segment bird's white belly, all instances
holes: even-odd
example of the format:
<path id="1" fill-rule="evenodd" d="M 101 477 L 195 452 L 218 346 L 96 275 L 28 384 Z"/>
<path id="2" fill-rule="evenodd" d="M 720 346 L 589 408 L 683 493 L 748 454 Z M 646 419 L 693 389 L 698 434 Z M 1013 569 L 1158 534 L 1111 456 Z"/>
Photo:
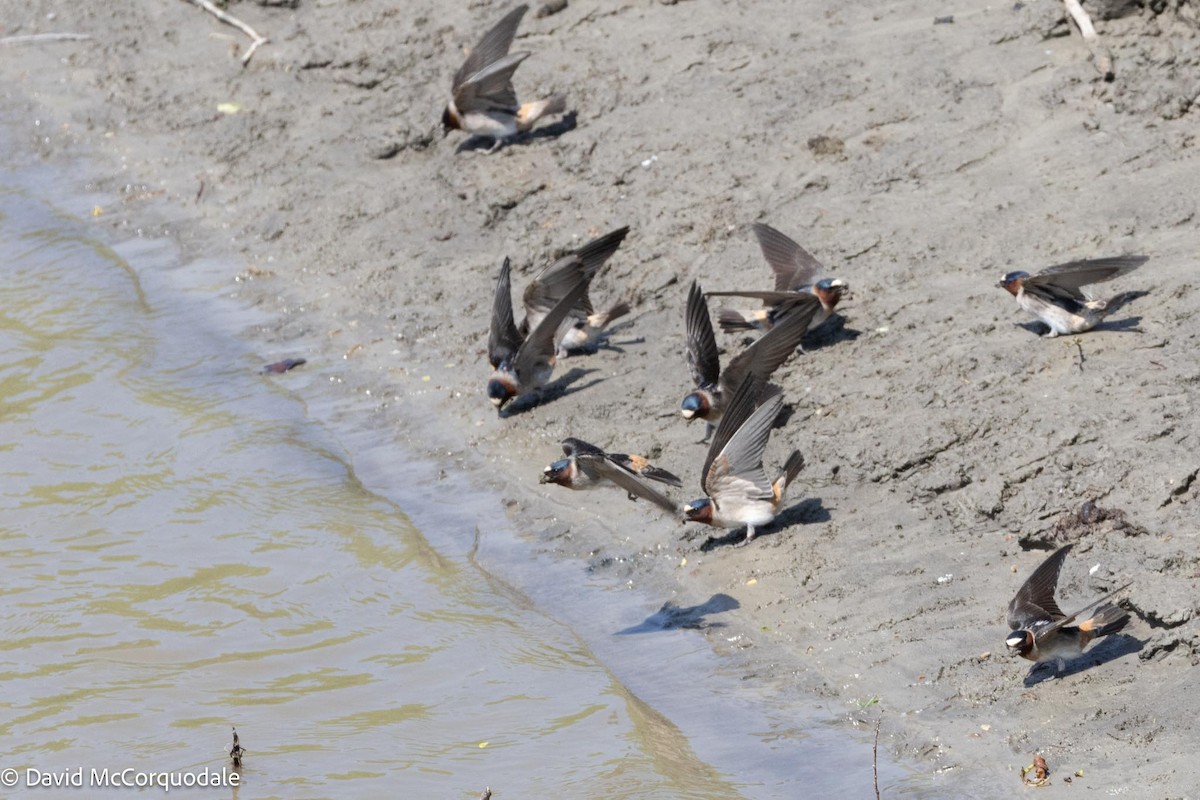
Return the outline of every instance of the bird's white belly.
<path id="1" fill-rule="evenodd" d="M 517 126 L 515 116 L 506 113 L 492 111 L 488 112 L 473 112 L 465 114 L 463 118 L 463 126 L 466 131 L 474 135 L 486 136 L 500 139 L 512 137 L 517 133 Z"/>
<path id="2" fill-rule="evenodd" d="M 764 500 L 742 501 L 723 504 L 714 515 L 713 521 L 720 527 L 729 528 L 736 528 L 746 524 L 754 527 L 766 525 L 773 521 L 776 515 L 775 508 L 771 502 Z"/>
<path id="3" fill-rule="evenodd" d="M 1094 314 L 1083 316 L 1071 313 L 1061 307 L 1027 295 L 1022 292 L 1018 298 L 1018 303 L 1023 309 L 1032 314 L 1049 326 L 1054 333 L 1060 335 L 1077 333 L 1087 330 L 1095 324 Z"/>

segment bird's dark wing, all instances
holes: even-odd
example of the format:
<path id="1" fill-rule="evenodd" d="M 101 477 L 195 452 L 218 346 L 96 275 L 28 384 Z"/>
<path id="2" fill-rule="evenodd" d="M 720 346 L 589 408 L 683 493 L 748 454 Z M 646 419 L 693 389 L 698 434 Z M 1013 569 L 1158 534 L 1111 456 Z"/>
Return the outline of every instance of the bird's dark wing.
<path id="1" fill-rule="evenodd" d="M 515 90 L 512 84 L 512 75 L 523 60 L 529 56 L 529 52 L 518 52 L 507 56 L 469 77 L 453 93 L 454 104 L 460 113 L 498 111 L 516 113 L 518 106 Z"/>
<path id="2" fill-rule="evenodd" d="M 629 227 L 623 227 L 587 243 L 575 251 L 560 258 L 544 269 L 526 289 L 523 298 L 526 314 L 526 325 L 533 328 L 580 279 L 589 284 L 609 257 L 616 251 L 629 231 Z M 585 318 L 595 312 L 586 293 L 571 311 L 573 316 Z"/>
<path id="3" fill-rule="evenodd" d="M 730 361 L 721 377 L 723 391 L 734 389 L 740 384 L 746 375 L 752 375 L 765 383 L 772 373 L 794 353 L 814 316 L 820 307 L 820 300 L 811 294 L 792 295 L 793 301 L 777 323 L 767 333 Z"/>
<path id="4" fill-rule="evenodd" d="M 1027 278 L 1023 285 L 1025 296 L 1038 298 L 1046 303 L 1058 306 L 1072 314 L 1082 314 L 1085 310 L 1085 305 L 1090 299 L 1078 288 L 1066 288 L 1053 285 L 1030 283 Z"/>
<path id="5" fill-rule="evenodd" d="M 1076 619 L 1100 605 L 1133 584 L 1130 582 L 1110 592 L 1070 615 L 1064 616 L 1048 624 L 1038 628 L 1035 635 L 1040 641 L 1052 633 L 1075 621 Z"/>
<path id="6" fill-rule="evenodd" d="M 1024 280 L 1025 286 L 1051 286 L 1077 293 L 1083 286 L 1110 280 L 1135 269 L 1150 259 L 1144 256 L 1122 256 L 1116 257 L 1076 261 L 1052 266 Z"/>
<path id="7" fill-rule="evenodd" d="M 621 466 L 607 459 L 600 459 L 594 462 L 598 474 L 606 478 L 632 495 L 648 500 L 673 515 L 679 515 L 680 507 L 664 495 Z"/>
<path id="8" fill-rule="evenodd" d="M 668 484 L 682 489 L 682 481 L 678 477 L 664 469 L 654 466 L 641 456 L 619 453 L 606 453 L 608 460 L 638 476 Z"/>
<path id="9" fill-rule="evenodd" d="M 745 291 L 711 291 L 705 293 L 707 297 L 720 296 L 736 296 L 762 300 L 765 306 L 779 305 L 793 301 L 804 296 L 808 292 L 756 290 L 747 290 Z"/>
<path id="10" fill-rule="evenodd" d="M 461 86 L 469 79 L 484 69 L 507 56 L 521 19 L 528 9 L 527 5 L 522 4 L 513 9 L 490 30 L 472 50 L 454 76 L 451 93 L 457 94 Z"/>
<path id="11" fill-rule="evenodd" d="M 503 263 L 495 291 L 488 344 L 488 358 L 493 368 L 498 368 L 501 363 L 512 358 L 521 347 L 522 339 L 516 328 L 513 313 L 511 297 L 510 260 L 506 257 Z"/>
<path id="12" fill-rule="evenodd" d="M 626 226 L 591 241 L 574 251 L 558 259 L 544 269 L 527 288 L 523 296 L 523 301 L 526 311 L 526 326 L 535 327 L 540 320 L 575 283 L 581 280 L 589 285 L 606 261 L 618 249 L 630 229 Z M 595 312 L 586 292 L 572 310 L 572 315 L 582 320 Z"/>
<path id="13" fill-rule="evenodd" d="M 564 454 L 570 457 L 585 456 L 591 456 L 602 457 L 606 455 L 602 449 L 584 441 L 573 437 L 563 439 L 561 443 Z"/>
<path id="14" fill-rule="evenodd" d="M 783 404 L 782 393 L 773 386 L 774 391 L 769 390 L 759 406 L 736 430 L 702 474 L 702 483 L 705 493 L 719 502 L 719 495 L 730 492 L 749 497 L 774 497 L 772 483 L 763 469 L 763 453 L 775 420 L 778 416 Z M 720 423 L 725 425 L 725 415 Z M 727 409 L 725 414 L 729 414 L 732 409 Z"/>
<path id="15" fill-rule="evenodd" d="M 562 298 L 530 333 L 518 350 L 513 362 L 513 368 L 519 381 L 523 384 L 527 383 L 534 372 L 540 366 L 551 363 L 556 352 L 555 339 L 558 327 L 564 320 L 574 304 L 583 294 L 587 288 L 585 283 L 580 282 Z"/>
<path id="16" fill-rule="evenodd" d="M 700 473 L 702 487 L 707 491 L 706 483 L 713 464 L 729 442 L 754 411 L 761 400 L 765 400 L 780 392 L 779 387 L 769 386 L 752 375 L 747 375 L 739 385 L 733 390 L 728 398 L 720 420 L 712 436 L 703 466 Z"/>
<path id="17" fill-rule="evenodd" d="M 582 281 L 585 287 L 582 297 L 570 311 L 571 316 L 584 318 L 594 312 L 587 294 L 588 279 L 584 273 L 582 261 L 572 255 L 558 260 L 543 270 L 527 287 L 523 295 L 523 303 L 526 314 L 524 325 L 532 328 L 537 326 L 569 291 Z"/>
<path id="18" fill-rule="evenodd" d="M 686 312 L 686 330 L 687 360 L 694 384 L 698 387 L 702 387 L 716 384 L 720 376 L 719 355 L 711 320 L 704 295 L 697 282 L 693 281 L 688 296 Z"/>
<path id="19" fill-rule="evenodd" d="M 1068 543 L 1056 551 L 1037 568 L 1020 588 L 1008 606 L 1007 621 L 1012 630 L 1028 629 L 1035 622 L 1052 622 L 1066 617 L 1056 603 L 1054 595 L 1061 570 L 1066 557 L 1073 545 Z"/>
<path id="20" fill-rule="evenodd" d="M 823 265 L 792 239 L 770 226 L 763 223 L 757 223 L 752 227 L 764 256 L 775 275 L 775 287 L 777 291 L 795 290 L 812 283 L 816 276 L 824 270 Z"/>
<path id="21" fill-rule="evenodd" d="M 580 247 L 574 254 L 583 264 L 584 273 L 589 281 L 595 276 L 603 264 L 612 256 L 622 243 L 629 231 L 629 226 L 624 226 L 589 242 Z"/>

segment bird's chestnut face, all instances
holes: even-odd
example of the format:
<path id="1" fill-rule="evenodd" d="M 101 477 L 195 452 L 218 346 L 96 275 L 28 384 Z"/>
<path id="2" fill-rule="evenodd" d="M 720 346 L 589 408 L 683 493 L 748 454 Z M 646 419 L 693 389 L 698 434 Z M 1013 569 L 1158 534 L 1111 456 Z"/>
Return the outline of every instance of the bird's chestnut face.
<path id="1" fill-rule="evenodd" d="M 444 137 L 452 130 L 461 128 L 456 117 L 451 111 L 448 105 L 443 112 L 441 122 Z"/>
<path id="2" fill-rule="evenodd" d="M 540 483 L 553 483 L 567 486 L 570 482 L 570 459 L 562 459 L 551 464 L 544 469 L 540 479 Z"/>
<path id="3" fill-rule="evenodd" d="M 1005 274 L 996 286 L 1003 288 L 1010 292 L 1013 296 L 1017 295 L 1024 280 L 1029 277 L 1029 273 L 1022 271 L 1014 271 Z"/>
<path id="4" fill-rule="evenodd" d="M 688 505 L 684 507 L 684 515 L 688 521 L 706 522 L 711 521 L 713 513 L 713 505 L 711 499 L 705 498 L 692 501 Z"/>
<path id="5" fill-rule="evenodd" d="M 849 289 L 848 283 L 840 279 L 831 279 L 827 278 L 819 281 L 813 286 L 813 291 L 825 307 L 830 309 L 834 308 L 844 295 L 848 293 Z"/>

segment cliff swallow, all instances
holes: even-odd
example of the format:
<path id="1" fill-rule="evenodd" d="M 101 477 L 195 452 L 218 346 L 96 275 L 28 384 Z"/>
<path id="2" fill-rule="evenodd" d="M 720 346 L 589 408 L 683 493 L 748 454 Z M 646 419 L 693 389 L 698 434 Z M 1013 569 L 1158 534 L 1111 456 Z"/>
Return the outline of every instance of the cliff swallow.
<path id="1" fill-rule="evenodd" d="M 726 398 L 730 397 L 747 376 L 755 376 L 760 387 L 765 386 L 769 377 L 795 350 L 809 326 L 809 321 L 819 310 L 819 302 L 812 294 L 793 295 L 781 322 L 760 339 L 730 361 L 723 372 L 720 367 L 718 351 L 705 297 L 695 280 L 689 291 L 686 313 L 687 360 L 696 389 L 683 398 L 680 409 L 686 420 L 703 419 L 706 423 L 705 441 L 709 438 L 722 415 Z"/>
<path id="2" fill-rule="evenodd" d="M 540 321 L 527 336 L 522 336 L 517 329 L 513 315 L 511 295 L 510 262 L 507 257 L 502 266 L 495 293 L 488 345 L 488 356 L 495 373 L 487 385 L 487 394 L 499 412 L 509 400 L 540 387 L 549 380 L 555 365 L 555 334 L 575 304 L 586 292 L 586 284 L 578 281 Z"/>
<path id="3" fill-rule="evenodd" d="M 1101 300 L 1090 299 L 1082 290 L 1083 286 L 1110 280 L 1133 270 L 1149 260 L 1144 256 L 1123 256 L 1070 262 L 1050 267 L 1034 275 L 1021 271 L 1013 271 L 1004 275 L 997 286 L 1006 290 L 1015 297 L 1019 306 L 1039 319 L 1049 327 L 1047 339 L 1062 334 L 1074 334 L 1090 330 L 1108 315 L 1124 304 L 1125 296 Z"/>
<path id="4" fill-rule="evenodd" d="M 775 289 L 771 291 L 731 291 L 709 292 L 707 296 L 735 296 L 761 299 L 764 305 L 762 309 L 745 311 L 723 308 L 718 311 L 718 325 L 727 333 L 757 329 L 767 331 L 777 324 L 786 310 L 786 305 L 798 293 L 813 294 L 820 302 L 820 309 L 811 319 L 809 329 L 815 328 L 827 320 L 849 287 L 845 280 L 826 278 L 813 281 L 824 271 L 823 265 L 792 239 L 770 226 L 762 223 L 755 223 L 753 229 L 761 250 L 775 276 Z"/>
<path id="5" fill-rule="evenodd" d="M 566 458 L 557 461 L 544 468 L 540 483 L 553 483 L 575 490 L 591 489 L 607 481 L 623 487 L 624 476 L 634 476 L 657 481 L 681 488 L 682 481 L 670 472 L 650 464 L 646 458 L 638 455 L 606 452 L 600 448 L 576 438 L 566 438 L 561 444 Z M 637 492 L 628 492 L 631 499 L 638 498 Z"/>
<path id="6" fill-rule="evenodd" d="M 1073 545 L 1067 544 L 1055 552 L 1040 565 L 1020 588 L 1008 606 L 1007 619 L 1011 632 L 1005 640 L 1010 652 L 1036 662 L 1031 672 L 1043 663 L 1054 662 L 1057 674 L 1063 671 L 1066 660 L 1079 656 L 1092 640 L 1119 631 L 1129 619 L 1129 615 L 1117 606 L 1105 601 L 1132 584 L 1127 583 L 1068 616 L 1059 609 L 1054 593 L 1065 558 Z M 1091 616 L 1076 625 L 1070 625 L 1075 619 L 1095 608 Z"/>
<path id="7" fill-rule="evenodd" d="M 628 480 L 621 486 L 687 521 L 693 521 L 728 529 L 746 528 L 745 544 L 754 538 L 759 527 L 769 524 L 775 519 L 787 488 L 804 466 L 804 460 L 799 451 L 793 451 L 786 462 L 782 474 L 772 482 L 763 468 L 763 456 L 772 426 L 783 406 L 782 392 L 776 386 L 765 389 L 755 377 L 747 376 L 732 397 L 710 445 L 701 473 L 701 486 L 706 496 L 681 506 L 675 504 L 652 487 L 637 479 Z"/>
<path id="8" fill-rule="evenodd" d="M 491 137 L 494 141 L 492 152 L 521 133 L 528 131 L 543 116 L 562 113 L 565 109 L 565 98 L 557 95 L 544 100 L 518 104 L 511 77 L 520 63 L 531 54 L 526 51 L 508 54 L 522 17 L 528 9 L 528 5 L 520 5 L 503 17 L 479 42 L 456 73 L 452 82 L 451 97 L 444 110 L 442 120 L 444 134 L 455 128 L 472 135 Z"/>
<path id="9" fill-rule="evenodd" d="M 620 301 L 603 312 L 595 312 L 586 290 L 601 268 L 619 247 L 630 230 L 626 226 L 593 240 L 554 262 L 543 270 L 525 290 L 522 300 L 527 314 L 520 327 L 522 334 L 537 325 L 557 303 L 567 291 L 581 280 L 585 286 L 585 293 L 572 309 L 556 336 L 559 356 L 590 348 L 612 322 L 630 312 L 629 304 Z"/>

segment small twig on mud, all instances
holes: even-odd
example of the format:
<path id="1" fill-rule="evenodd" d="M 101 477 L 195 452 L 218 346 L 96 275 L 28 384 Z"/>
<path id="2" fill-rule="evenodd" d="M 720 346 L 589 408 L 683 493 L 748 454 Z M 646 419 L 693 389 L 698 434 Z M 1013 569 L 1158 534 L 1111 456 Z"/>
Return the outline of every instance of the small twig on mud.
<path id="1" fill-rule="evenodd" d="M 1075 345 L 1078 351 L 1079 359 L 1077 365 L 1081 373 L 1084 371 L 1083 365 L 1085 360 L 1086 360 L 1079 337 L 1075 336 L 1071 343 Z"/>
<path id="2" fill-rule="evenodd" d="M 88 34 L 66 33 L 44 33 L 42 34 L 19 35 L 0 38 L 0 45 L 17 45 L 67 41 L 86 41 L 91 40 L 92 36 Z"/>
<path id="3" fill-rule="evenodd" d="M 877 758 L 878 744 L 882 714 L 880 714 L 875 727 L 873 750 L 873 774 L 874 788 L 876 799 L 880 800 L 881 796 L 879 787 Z"/>
<path id="4" fill-rule="evenodd" d="M 843 257 L 843 261 L 851 261 L 869 252 L 881 243 L 881 238 L 877 238 L 872 243 L 863 248 L 858 251 Z"/>
<path id="5" fill-rule="evenodd" d="M 213 15 L 222 22 L 237 28 L 247 35 L 253 41 L 241 60 L 243 67 L 247 64 L 259 46 L 270 41 L 265 37 L 260 35 L 246 23 L 218 8 L 208 0 L 187 0 L 191 3 Z"/>
<path id="6" fill-rule="evenodd" d="M 1094 64 L 1106 82 L 1112 82 L 1115 77 L 1112 58 L 1107 48 L 1101 42 L 1089 16 L 1080 4 L 1079 0 L 1064 0 L 1065 5 L 1068 12 L 1074 21 L 1093 56 Z"/>

